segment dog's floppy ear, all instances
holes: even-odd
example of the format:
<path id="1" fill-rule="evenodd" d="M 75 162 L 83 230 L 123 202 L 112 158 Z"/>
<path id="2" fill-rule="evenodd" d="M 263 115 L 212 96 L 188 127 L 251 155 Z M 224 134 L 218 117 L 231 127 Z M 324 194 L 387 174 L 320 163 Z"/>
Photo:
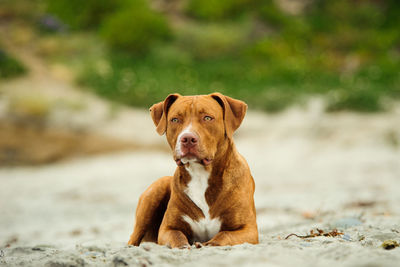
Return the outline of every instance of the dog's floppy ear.
<path id="1" fill-rule="evenodd" d="M 225 131 L 227 136 L 231 138 L 235 130 L 238 129 L 242 122 L 247 110 L 247 104 L 242 101 L 231 98 L 232 97 L 225 96 L 220 93 L 214 93 L 210 95 L 212 97 L 222 106 L 224 114 Z"/>
<path id="2" fill-rule="evenodd" d="M 170 94 L 165 100 L 156 104 L 155 104 L 150 108 L 151 116 L 156 127 L 156 131 L 161 135 L 165 133 L 167 126 L 167 114 L 170 107 L 180 95 L 178 94 Z"/>

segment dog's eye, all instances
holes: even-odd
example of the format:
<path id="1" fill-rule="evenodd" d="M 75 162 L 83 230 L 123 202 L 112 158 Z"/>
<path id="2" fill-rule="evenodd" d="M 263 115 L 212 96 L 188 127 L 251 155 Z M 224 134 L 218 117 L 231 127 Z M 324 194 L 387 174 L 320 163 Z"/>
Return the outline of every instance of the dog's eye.
<path id="1" fill-rule="evenodd" d="M 205 116 L 204 119 L 204 121 L 210 121 L 214 119 L 210 116 Z"/>
<path id="2" fill-rule="evenodd" d="M 171 122 L 176 123 L 180 122 L 179 121 L 179 119 L 177 118 L 173 118 L 172 117 Z"/>

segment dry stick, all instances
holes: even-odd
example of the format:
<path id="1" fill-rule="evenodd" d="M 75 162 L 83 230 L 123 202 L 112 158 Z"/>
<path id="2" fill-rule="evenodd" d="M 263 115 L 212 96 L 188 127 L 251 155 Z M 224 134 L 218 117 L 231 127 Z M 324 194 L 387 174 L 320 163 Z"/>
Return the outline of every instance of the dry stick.
<path id="1" fill-rule="evenodd" d="M 295 236 L 303 239 L 306 238 L 310 238 L 319 236 L 334 237 L 345 234 L 341 232 L 340 231 L 339 233 L 337 229 L 334 229 L 330 232 L 325 233 L 323 230 L 317 228 L 318 233 L 314 233 L 314 230 L 311 230 L 309 235 L 303 235 L 305 236 L 298 235 L 294 233 L 289 234 L 285 239 L 285 240 L 292 236 Z"/>

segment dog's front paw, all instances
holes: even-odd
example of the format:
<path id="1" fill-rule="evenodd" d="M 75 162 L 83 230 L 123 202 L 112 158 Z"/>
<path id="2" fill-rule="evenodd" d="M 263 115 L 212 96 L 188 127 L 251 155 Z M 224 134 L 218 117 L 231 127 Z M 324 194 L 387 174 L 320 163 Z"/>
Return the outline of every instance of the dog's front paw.
<path id="1" fill-rule="evenodd" d="M 224 245 L 219 242 L 220 241 L 215 240 L 212 240 L 208 241 L 202 244 L 205 246 L 222 246 Z"/>
<path id="2" fill-rule="evenodd" d="M 190 251 L 191 247 L 189 244 L 185 244 L 180 246 L 177 248 L 182 249 L 189 249 Z"/>

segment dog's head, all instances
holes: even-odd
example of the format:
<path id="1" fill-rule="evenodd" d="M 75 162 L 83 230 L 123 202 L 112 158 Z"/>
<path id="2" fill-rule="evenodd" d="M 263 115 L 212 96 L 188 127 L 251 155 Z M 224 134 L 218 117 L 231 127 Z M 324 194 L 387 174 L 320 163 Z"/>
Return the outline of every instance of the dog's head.
<path id="1" fill-rule="evenodd" d="M 245 115 L 248 106 L 243 102 L 223 95 L 219 93 L 214 93 L 209 95 L 189 96 L 182 96 L 178 94 L 171 94 L 163 101 L 153 105 L 150 109 L 152 118 L 157 128 L 157 132 L 161 135 L 166 133 L 167 140 L 174 153 L 174 159 L 178 165 L 183 165 L 190 161 L 194 161 L 202 164 L 206 166 L 210 164 L 218 153 L 218 148 L 225 142 L 231 140 L 234 132 L 240 125 Z"/>

